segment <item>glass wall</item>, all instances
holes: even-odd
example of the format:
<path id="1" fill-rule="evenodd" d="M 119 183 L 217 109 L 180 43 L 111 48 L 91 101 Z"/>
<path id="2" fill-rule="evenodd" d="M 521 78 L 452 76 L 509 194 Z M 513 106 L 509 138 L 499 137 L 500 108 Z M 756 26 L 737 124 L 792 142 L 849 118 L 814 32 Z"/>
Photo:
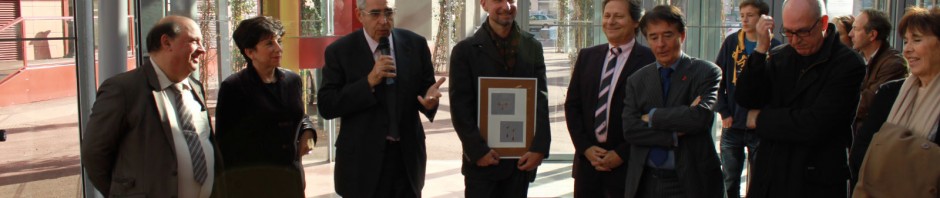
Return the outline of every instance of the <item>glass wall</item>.
<path id="1" fill-rule="evenodd" d="M 5 130 L 6 140 L 0 142 L 0 196 L 11 197 L 77 197 L 81 192 L 79 157 L 79 143 L 75 71 L 75 26 L 70 1 L 23 1 L 0 1 L 0 130 Z"/>

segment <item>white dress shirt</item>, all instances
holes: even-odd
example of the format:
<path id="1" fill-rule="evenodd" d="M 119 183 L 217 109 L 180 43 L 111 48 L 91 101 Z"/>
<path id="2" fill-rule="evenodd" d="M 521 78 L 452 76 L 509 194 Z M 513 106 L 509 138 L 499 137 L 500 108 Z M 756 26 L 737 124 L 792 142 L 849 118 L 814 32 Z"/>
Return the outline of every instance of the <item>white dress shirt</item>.
<path id="1" fill-rule="evenodd" d="M 171 128 L 177 163 L 178 192 L 180 198 L 207 198 L 211 195 L 214 182 L 214 149 L 209 140 L 211 131 L 208 118 L 205 112 L 202 111 L 200 102 L 193 96 L 192 87 L 188 78 L 184 79 L 178 83 L 171 82 L 163 71 L 151 60 L 163 93 L 158 102 L 164 103 L 165 109 Z M 189 148 L 178 123 L 175 108 L 177 105 L 175 101 L 176 93 L 171 90 L 175 86 L 183 86 L 188 88 L 182 90 L 183 98 L 188 110 L 192 112 L 194 125 L 200 141 L 206 162 L 207 170 L 208 174 L 205 182 L 202 186 L 195 180 L 192 165 L 192 159 L 189 152 Z"/>

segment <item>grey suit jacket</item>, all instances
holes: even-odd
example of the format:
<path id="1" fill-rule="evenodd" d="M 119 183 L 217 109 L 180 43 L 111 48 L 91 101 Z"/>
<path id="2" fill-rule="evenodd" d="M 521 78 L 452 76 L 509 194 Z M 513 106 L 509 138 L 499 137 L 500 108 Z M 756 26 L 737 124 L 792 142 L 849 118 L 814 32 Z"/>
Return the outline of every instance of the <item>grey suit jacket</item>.
<path id="1" fill-rule="evenodd" d="M 167 107 L 160 103 L 155 102 L 161 92 L 156 72 L 148 59 L 144 59 L 145 64 L 135 69 L 110 78 L 100 85 L 90 118 L 84 131 L 81 146 L 81 161 L 92 184 L 106 197 L 144 196 L 149 197 L 167 197 L 178 196 L 177 162 L 172 134 L 167 115 L 168 111 L 173 111 L 172 107 Z M 223 163 L 213 134 L 209 138 L 215 148 L 215 177 L 213 197 L 222 197 L 217 189 L 222 185 L 220 171 Z M 203 116 L 208 116 L 204 99 L 204 89 L 199 81 L 190 77 L 193 92 L 203 105 Z"/>
<path id="2" fill-rule="evenodd" d="M 676 71 L 672 74 L 670 91 L 667 99 L 662 99 L 662 87 L 659 72 L 655 63 L 643 67 L 627 79 L 624 101 L 623 122 L 625 141 L 632 145 L 627 165 L 626 197 L 636 197 L 643 170 L 646 166 L 648 152 L 651 146 L 669 147 L 675 151 L 676 161 L 676 171 L 680 178 L 680 182 L 685 194 L 697 197 L 723 197 L 723 183 L 719 160 L 711 133 L 711 128 L 715 114 L 714 110 L 717 100 L 717 93 L 721 76 L 721 69 L 711 62 L 690 57 L 684 54 L 680 57 Z M 641 120 L 641 116 L 650 112 L 654 108 L 658 109 L 651 118 L 652 127 Z M 700 96 L 701 100 L 698 105 L 690 107 L 695 98 Z M 680 132 L 685 134 L 674 139 L 674 132 Z"/>

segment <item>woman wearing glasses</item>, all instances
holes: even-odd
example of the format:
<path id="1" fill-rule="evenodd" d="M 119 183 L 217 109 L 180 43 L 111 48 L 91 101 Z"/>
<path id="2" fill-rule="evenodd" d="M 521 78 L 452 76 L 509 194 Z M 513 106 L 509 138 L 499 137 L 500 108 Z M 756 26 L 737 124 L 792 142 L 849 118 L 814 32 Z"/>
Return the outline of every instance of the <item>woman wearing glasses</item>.
<path id="1" fill-rule="evenodd" d="M 216 122 L 217 133 L 225 167 L 226 186 L 229 195 L 236 197 L 304 197 L 304 179 L 300 158 L 311 149 L 307 142 L 315 137 L 313 126 L 304 112 L 301 91 L 301 81 L 298 75 L 288 70 L 279 68 L 279 64 L 282 53 L 280 39 L 284 32 L 280 23 L 269 17 L 260 16 L 242 21 L 233 33 L 233 40 L 248 63 L 246 68 L 228 78 L 221 83 L 219 92 Z"/>

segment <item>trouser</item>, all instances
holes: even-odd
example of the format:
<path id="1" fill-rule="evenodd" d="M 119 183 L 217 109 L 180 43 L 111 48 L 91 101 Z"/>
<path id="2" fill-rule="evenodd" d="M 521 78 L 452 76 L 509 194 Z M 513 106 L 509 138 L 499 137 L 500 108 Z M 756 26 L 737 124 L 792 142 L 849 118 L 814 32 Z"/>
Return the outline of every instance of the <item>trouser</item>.
<path id="1" fill-rule="evenodd" d="M 643 171 L 638 189 L 637 198 L 687 198 L 685 190 L 682 187 L 679 178 L 675 170 L 670 170 L 658 169 L 650 167 L 644 167 L 644 171 Z"/>
<path id="2" fill-rule="evenodd" d="M 756 154 L 755 152 L 759 144 L 759 140 L 752 130 L 738 129 L 727 129 L 722 133 L 720 145 L 720 155 L 726 193 L 728 198 L 740 198 L 740 190 L 742 170 L 743 170 L 745 159 L 744 149 L 746 146 L 748 151 L 747 162 L 752 163 Z"/>
<path id="3" fill-rule="evenodd" d="M 504 179 L 496 180 L 485 178 L 477 178 L 465 177 L 465 197 L 470 198 L 489 198 L 493 197 L 508 198 L 522 198 L 527 197 L 527 193 L 529 184 L 526 172 L 517 169 L 513 169 L 512 174 L 508 177 Z"/>
<path id="4" fill-rule="evenodd" d="M 387 141 L 379 183 L 376 190 L 375 197 L 386 198 L 407 198 L 420 197 L 420 194 L 415 194 L 405 168 L 401 148 L 400 142 L 396 141 Z"/>

